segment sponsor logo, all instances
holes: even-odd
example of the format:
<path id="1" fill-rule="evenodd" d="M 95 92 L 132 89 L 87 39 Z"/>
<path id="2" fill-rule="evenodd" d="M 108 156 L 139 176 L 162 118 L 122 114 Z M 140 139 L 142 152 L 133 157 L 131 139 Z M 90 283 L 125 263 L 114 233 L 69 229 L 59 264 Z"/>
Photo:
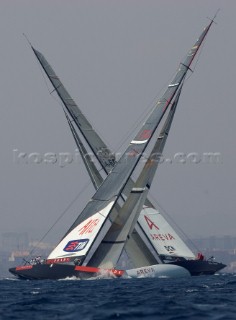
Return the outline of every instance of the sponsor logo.
<path id="1" fill-rule="evenodd" d="M 63 251 L 68 252 L 77 252 L 83 250 L 85 248 L 89 241 L 89 239 L 82 239 L 80 240 L 75 240 L 69 241 L 63 250 Z"/>
<path id="2" fill-rule="evenodd" d="M 163 241 L 168 240 L 175 240 L 175 238 L 169 233 L 167 234 L 150 234 L 152 238 L 152 240 L 159 240 Z"/>
<path id="3" fill-rule="evenodd" d="M 169 233 L 165 234 L 157 233 L 150 233 L 152 240 L 159 240 L 163 241 L 170 240 L 175 240 L 174 236 Z M 154 230 L 153 231 L 155 230 L 153 229 L 160 230 L 159 228 L 148 216 L 144 215 L 144 217 L 150 230 Z"/>
<path id="4" fill-rule="evenodd" d="M 158 226 L 148 217 L 145 215 L 144 216 L 144 217 L 148 225 L 151 230 L 153 229 L 153 227 L 158 230 L 159 230 Z"/>
<path id="5" fill-rule="evenodd" d="M 91 233 L 98 224 L 99 223 L 99 219 L 93 219 L 89 220 L 80 230 L 79 228 L 79 235 L 81 235 Z"/>
<path id="6" fill-rule="evenodd" d="M 155 272 L 155 270 L 151 267 L 147 268 L 145 268 L 137 270 L 137 276 L 151 274 Z"/>

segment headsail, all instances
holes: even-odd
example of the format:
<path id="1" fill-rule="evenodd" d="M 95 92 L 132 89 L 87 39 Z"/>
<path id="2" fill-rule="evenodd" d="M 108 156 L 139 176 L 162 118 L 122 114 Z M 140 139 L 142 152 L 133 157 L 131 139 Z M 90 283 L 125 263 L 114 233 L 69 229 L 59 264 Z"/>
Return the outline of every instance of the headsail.
<path id="1" fill-rule="evenodd" d="M 193 253 L 181 239 L 171 226 L 170 226 L 159 212 L 155 209 L 148 207 L 144 206 L 144 207 L 139 217 L 139 228 L 141 225 L 143 229 L 162 259 L 164 260 L 168 257 L 183 257 L 189 259 L 193 259 L 196 257 Z"/>

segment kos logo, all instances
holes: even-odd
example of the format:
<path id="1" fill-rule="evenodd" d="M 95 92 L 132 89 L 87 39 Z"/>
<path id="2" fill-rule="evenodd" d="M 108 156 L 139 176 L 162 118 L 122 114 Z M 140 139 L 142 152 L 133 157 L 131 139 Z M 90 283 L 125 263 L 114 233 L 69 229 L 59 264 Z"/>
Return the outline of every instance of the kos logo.
<path id="1" fill-rule="evenodd" d="M 63 251 L 70 252 L 77 252 L 83 250 L 85 248 L 89 241 L 89 239 L 82 239 L 80 240 L 75 240 L 69 241 L 63 250 Z"/>

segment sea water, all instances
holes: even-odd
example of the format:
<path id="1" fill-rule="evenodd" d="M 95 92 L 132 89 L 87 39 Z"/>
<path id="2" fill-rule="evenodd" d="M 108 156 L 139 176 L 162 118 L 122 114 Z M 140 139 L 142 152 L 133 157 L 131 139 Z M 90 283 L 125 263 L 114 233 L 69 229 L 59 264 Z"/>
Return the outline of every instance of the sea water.
<path id="1" fill-rule="evenodd" d="M 42 319 L 46 320 L 61 319 L 87 320 L 92 319 L 100 320 L 111 319 L 190 319 L 236 319 L 236 274 L 220 274 L 212 276 L 204 276 L 174 279 L 162 278 L 120 279 L 103 279 L 83 280 L 71 279 L 58 281 L 36 280 L 32 281 L 7 278 L 0 280 L 0 319 Z"/>

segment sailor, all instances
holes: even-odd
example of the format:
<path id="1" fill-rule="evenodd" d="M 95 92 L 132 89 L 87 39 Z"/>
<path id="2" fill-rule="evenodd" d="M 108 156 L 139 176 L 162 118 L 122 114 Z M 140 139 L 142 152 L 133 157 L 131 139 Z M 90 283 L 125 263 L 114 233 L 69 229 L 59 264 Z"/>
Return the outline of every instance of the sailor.
<path id="1" fill-rule="evenodd" d="M 42 263 L 41 262 L 41 256 L 37 256 L 35 259 L 35 263 L 38 264 Z"/>
<path id="2" fill-rule="evenodd" d="M 197 259 L 200 260 L 204 260 L 204 256 L 200 251 L 197 256 Z"/>

